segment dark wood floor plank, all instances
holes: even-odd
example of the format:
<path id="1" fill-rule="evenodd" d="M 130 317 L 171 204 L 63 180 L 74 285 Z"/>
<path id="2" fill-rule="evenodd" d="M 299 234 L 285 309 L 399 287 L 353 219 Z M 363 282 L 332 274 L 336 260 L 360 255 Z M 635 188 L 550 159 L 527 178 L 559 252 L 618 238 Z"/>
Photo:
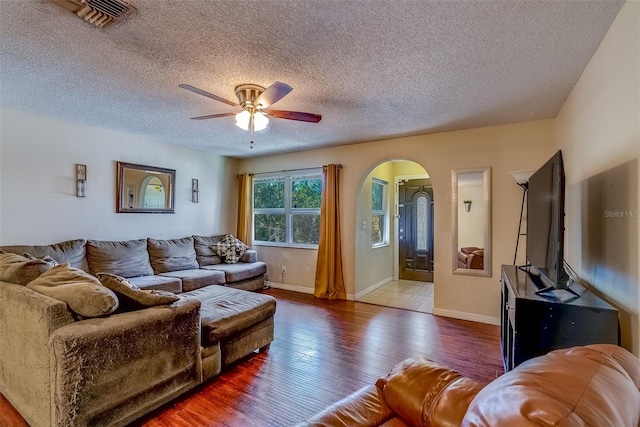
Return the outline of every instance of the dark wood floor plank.
<path id="1" fill-rule="evenodd" d="M 275 339 L 268 352 L 252 355 L 224 371 L 221 375 L 150 414 L 133 424 L 149 427 L 216 426 L 290 426 L 310 417 L 330 404 L 386 375 L 394 365 L 408 357 L 423 357 L 439 362 L 486 384 L 503 373 L 499 347 L 499 327 L 460 320 L 437 317 L 427 314 L 349 301 L 329 301 L 316 299 L 311 295 L 279 290 L 268 290 L 279 301 L 275 320 Z M 0 394 L 0 425 L 22 427 L 27 425 Z"/>

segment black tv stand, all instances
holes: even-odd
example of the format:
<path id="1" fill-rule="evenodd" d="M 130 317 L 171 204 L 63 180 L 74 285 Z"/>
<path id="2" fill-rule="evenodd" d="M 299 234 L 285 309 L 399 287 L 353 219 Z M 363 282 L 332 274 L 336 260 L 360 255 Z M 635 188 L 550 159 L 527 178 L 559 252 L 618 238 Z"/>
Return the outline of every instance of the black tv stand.
<path id="1" fill-rule="evenodd" d="M 579 298 L 581 295 L 570 287 L 571 286 L 566 286 L 560 289 L 555 288 L 557 287 L 550 286 L 539 290 L 535 292 L 536 295 L 540 295 L 543 296 L 551 294 L 556 291 L 560 290 L 564 290 L 572 294 L 575 298 Z"/>
<path id="2" fill-rule="evenodd" d="M 582 295 L 577 292 L 570 286 L 571 282 L 566 275 L 560 280 L 561 285 L 559 286 L 547 285 L 543 280 L 539 274 L 534 274 L 531 270 L 532 264 L 524 264 L 526 265 L 516 266 L 519 270 L 523 271 L 529 275 L 529 279 L 535 284 L 538 289 L 534 294 L 541 295 L 549 295 L 554 298 L 553 293 L 558 290 L 565 290 L 573 295 L 574 297 L 578 298 Z"/>
<path id="3" fill-rule="evenodd" d="M 502 289 L 501 340 L 502 353 L 505 372 L 514 368 L 524 361 L 547 353 L 552 350 L 596 343 L 619 344 L 618 331 L 618 313 L 616 309 L 586 289 L 577 289 L 579 285 L 569 280 L 567 289 L 552 289 L 544 293 L 535 279 L 536 275 L 512 265 L 503 265 L 501 280 Z"/>

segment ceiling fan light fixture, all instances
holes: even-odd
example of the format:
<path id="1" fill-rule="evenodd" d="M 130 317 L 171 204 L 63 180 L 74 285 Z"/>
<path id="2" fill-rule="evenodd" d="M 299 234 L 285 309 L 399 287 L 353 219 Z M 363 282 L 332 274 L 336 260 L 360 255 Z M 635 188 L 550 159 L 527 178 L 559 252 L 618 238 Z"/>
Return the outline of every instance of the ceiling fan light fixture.
<path id="1" fill-rule="evenodd" d="M 251 116 L 251 115 L 248 111 L 244 110 L 243 111 L 235 115 L 236 121 L 236 126 L 237 126 L 246 131 L 250 130 L 249 129 L 249 124 Z"/>
<path id="2" fill-rule="evenodd" d="M 260 112 L 256 112 L 254 115 L 254 131 L 259 131 L 264 130 L 267 126 L 269 122 L 269 120 L 265 113 Z"/>
<path id="3" fill-rule="evenodd" d="M 250 131 L 250 122 L 253 117 L 253 131 L 259 131 L 263 130 L 268 126 L 269 120 L 265 114 L 261 112 L 256 112 L 252 113 L 244 109 L 243 111 L 235 115 L 236 119 L 236 126 L 246 131 Z"/>

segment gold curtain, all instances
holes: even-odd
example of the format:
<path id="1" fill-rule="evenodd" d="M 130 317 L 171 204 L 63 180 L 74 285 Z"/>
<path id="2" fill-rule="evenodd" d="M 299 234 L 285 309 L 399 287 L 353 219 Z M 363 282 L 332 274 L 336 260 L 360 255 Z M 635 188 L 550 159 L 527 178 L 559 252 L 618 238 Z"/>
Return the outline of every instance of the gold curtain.
<path id="1" fill-rule="evenodd" d="M 330 164 L 323 167 L 323 179 L 321 205 L 320 228 L 314 295 L 319 298 L 336 299 L 346 299 L 343 275 L 341 249 L 339 197 L 339 173 L 340 165 Z"/>
<path id="2" fill-rule="evenodd" d="M 239 194 L 238 192 L 238 205 L 237 232 L 236 237 L 250 247 L 252 243 L 252 184 L 253 180 L 252 175 L 246 173 L 238 175 Z"/>

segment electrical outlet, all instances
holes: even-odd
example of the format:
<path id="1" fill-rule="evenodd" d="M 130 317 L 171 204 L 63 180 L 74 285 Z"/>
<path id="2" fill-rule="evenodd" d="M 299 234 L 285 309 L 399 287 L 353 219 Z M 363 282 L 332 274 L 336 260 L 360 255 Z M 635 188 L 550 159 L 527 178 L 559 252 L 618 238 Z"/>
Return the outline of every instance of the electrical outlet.
<path id="1" fill-rule="evenodd" d="M 282 272 L 283 274 L 287 272 L 287 269 L 285 265 L 283 265 L 282 268 Z"/>

